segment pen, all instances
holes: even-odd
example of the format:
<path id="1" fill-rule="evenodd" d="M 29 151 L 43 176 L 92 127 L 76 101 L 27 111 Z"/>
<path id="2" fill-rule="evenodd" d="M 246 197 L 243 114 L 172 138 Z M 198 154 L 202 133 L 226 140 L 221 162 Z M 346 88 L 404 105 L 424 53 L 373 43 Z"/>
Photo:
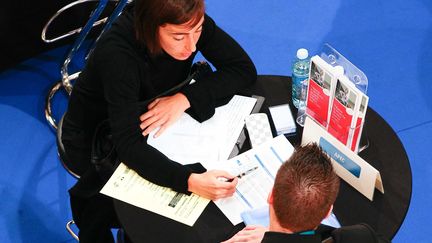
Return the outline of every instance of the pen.
<path id="1" fill-rule="evenodd" d="M 249 174 L 259 168 L 260 167 L 256 166 L 248 170 L 237 175 L 236 177 L 240 179 L 241 178 Z M 228 179 L 227 182 L 231 182 L 233 181 L 235 177 L 234 178 Z"/>

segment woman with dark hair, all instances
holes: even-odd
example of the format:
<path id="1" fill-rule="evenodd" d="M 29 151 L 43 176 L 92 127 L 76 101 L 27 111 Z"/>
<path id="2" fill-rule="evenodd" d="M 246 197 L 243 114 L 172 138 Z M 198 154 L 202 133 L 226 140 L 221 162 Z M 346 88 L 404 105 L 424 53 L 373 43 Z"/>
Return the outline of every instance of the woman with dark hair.
<path id="1" fill-rule="evenodd" d="M 113 242 L 110 229 L 118 224 L 111 199 L 99 193 L 104 181 L 100 179 L 94 167 L 90 165 L 91 143 L 96 126 L 103 120 L 109 119 L 114 146 L 120 160 L 147 180 L 183 193 L 194 193 L 210 199 L 218 199 L 233 195 L 237 181 L 227 182 L 218 180 L 219 177 L 232 178 L 227 172 L 214 170 L 208 172 L 199 164 L 183 165 L 171 160 L 155 149 L 147 144 L 147 136 L 154 130 L 157 137 L 185 112 L 201 122 L 213 116 L 216 106 L 225 102 L 242 89 L 252 84 L 256 79 L 256 71 L 253 63 L 238 43 L 216 25 L 214 21 L 205 14 L 204 0 L 136 0 L 126 8 L 113 25 L 100 39 L 75 84 L 64 119 L 62 140 L 69 160 L 74 162 L 81 177 L 77 183 L 70 191 L 73 217 L 79 229 L 80 242 Z M 189 75 L 193 60 L 198 51 L 214 66 L 216 70 L 198 79 L 195 83 L 184 86 L 178 92 L 151 100 L 160 94 L 182 82 Z M 141 109 L 139 103 L 150 100 L 145 109 Z"/>

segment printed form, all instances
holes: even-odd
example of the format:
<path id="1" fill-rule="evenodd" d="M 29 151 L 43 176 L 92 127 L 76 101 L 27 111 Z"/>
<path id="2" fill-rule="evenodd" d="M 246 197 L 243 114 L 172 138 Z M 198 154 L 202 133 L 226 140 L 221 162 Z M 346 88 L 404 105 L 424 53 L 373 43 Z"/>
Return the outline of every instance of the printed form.
<path id="1" fill-rule="evenodd" d="M 155 148 L 172 160 L 182 164 L 189 164 L 198 162 L 215 161 L 219 161 L 228 159 L 245 124 L 244 120 L 251 112 L 256 102 L 256 98 L 235 95 L 228 104 L 217 108 L 213 117 L 204 122 L 200 123 L 187 114 L 185 112 L 180 119 L 165 131 L 162 135 L 157 138 L 153 138 L 155 131 L 149 134 L 147 143 Z"/>
<path id="2" fill-rule="evenodd" d="M 122 163 L 121 163 L 108 181 L 102 189 L 101 193 L 133 205 L 153 212 L 172 219 L 190 226 L 194 224 L 209 202 L 209 200 L 192 193 L 191 195 L 176 192 L 168 188 L 159 186 L 146 180 Z"/>
<path id="3" fill-rule="evenodd" d="M 237 175 L 249 170 L 257 166 L 259 168 L 241 178 L 240 177 L 234 196 L 229 198 L 220 199 L 214 202 L 234 225 L 244 221 L 241 217 L 241 213 L 248 210 L 255 209 L 267 206 L 267 198 L 272 188 L 277 171 L 282 164 L 289 158 L 294 151 L 294 147 L 289 142 L 284 135 L 280 135 L 256 147 L 226 161 L 213 162 L 204 164 L 207 169 L 222 169 L 227 171 L 233 175 Z"/>

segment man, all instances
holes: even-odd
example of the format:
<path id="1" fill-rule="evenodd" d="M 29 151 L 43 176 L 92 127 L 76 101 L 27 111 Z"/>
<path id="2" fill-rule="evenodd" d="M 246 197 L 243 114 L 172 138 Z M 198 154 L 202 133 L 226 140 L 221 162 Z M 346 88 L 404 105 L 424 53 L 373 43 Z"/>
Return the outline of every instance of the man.
<path id="1" fill-rule="evenodd" d="M 228 240 L 223 243 L 246 242 L 261 242 L 265 243 L 276 242 L 283 242 L 287 243 L 294 242 L 320 242 L 332 236 L 336 242 L 387 242 L 379 239 L 371 228 L 364 224 L 340 228 L 335 230 L 334 228 L 319 224 L 323 219 L 330 215 L 339 190 L 339 177 L 335 174 L 329 157 L 324 153 L 320 147 L 315 144 L 310 144 L 305 146 L 297 148 L 287 162 L 284 163 L 279 169 L 275 179 L 274 186 L 268 197 L 270 222 L 268 229 L 262 226 L 248 226 Z"/>

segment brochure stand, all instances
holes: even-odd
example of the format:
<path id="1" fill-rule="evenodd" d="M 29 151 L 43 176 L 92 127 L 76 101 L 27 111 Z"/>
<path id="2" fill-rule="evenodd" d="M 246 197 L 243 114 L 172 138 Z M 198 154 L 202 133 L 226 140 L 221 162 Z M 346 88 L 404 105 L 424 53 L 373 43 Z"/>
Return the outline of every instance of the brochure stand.
<path id="1" fill-rule="evenodd" d="M 368 82 L 367 76 L 358 68 L 331 46 L 327 42 L 323 47 L 321 51 L 320 56 L 323 60 L 332 66 L 336 69 L 338 69 L 337 72 L 343 72 L 343 76 L 344 76 L 359 90 L 365 95 L 361 101 L 360 108 L 360 113 L 357 121 L 354 126 L 349 127 L 350 133 L 348 144 L 352 150 L 358 153 L 359 152 L 367 148 L 369 143 L 367 139 L 363 140 L 366 143 L 360 145 L 362 130 L 364 123 L 367 107 L 368 102 L 366 94 L 367 94 Z"/>
<path id="2" fill-rule="evenodd" d="M 324 44 L 320 54 L 312 57 L 311 62 L 307 95 L 306 102 L 306 114 L 342 143 L 357 154 L 360 148 L 364 149 L 368 146 L 360 145 L 360 139 L 367 109 L 368 101 L 367 93 L 368 80 L 365 74 L 355 66 L 336 50 L 328 44 Z"/>
<path id="3" fill-rule="evenodd" d="M 359 151 L 360 137 L 364 123 L 368 100 L 367 93 L 368 81 L 366 75 L 332 47 L 328 44 L 324 44 L 320 54 L 311 58 L 311 62 L 306 104 L 306 118 L 302 138 L 302 145 L 312 142 L 318 143 L 331 158 L 333 167 L 338 175 L 369 199 L 373 200 L 375 188 L 384 193 L 381 177 L 379 172 L 357 154 Z"/>
<path id="4" fill-rule="evenodd" d="M 359 89 L 365 94 L 367 94 L 368 82 L 367 76 L 347 59 L 327 43 L 325 43 L 321 51 L 320 57 L 329 64 L 334 67 L 340 66 L 343 67 L 344 72 L 344 76 L 345 76 Z"/>

